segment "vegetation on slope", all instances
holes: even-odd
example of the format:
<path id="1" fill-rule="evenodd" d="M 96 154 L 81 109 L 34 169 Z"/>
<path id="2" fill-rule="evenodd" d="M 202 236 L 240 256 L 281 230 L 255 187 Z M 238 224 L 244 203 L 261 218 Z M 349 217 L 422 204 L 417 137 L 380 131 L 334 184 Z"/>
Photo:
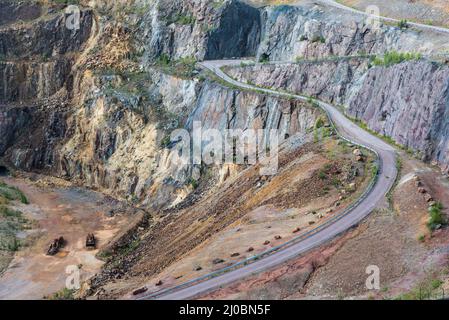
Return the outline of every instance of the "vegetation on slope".
<path id="1" fill-rule="evenodd" d="M 386 67 L 394 65 L 405 61 L 418 60 L 422 58 L 422 55 L 418 53 L 401 52 L 391 51 L 386 53 L 382 56 L 383 57 L 378 56 L 373 59 L 373 65 L 378 66 L 386 66 Z"/>
<path id="2" fill-rule="evenodd" d="M 1 181 L 0 182 L 0 273 L 7 267 L 13 256 L 14 252 L 18 251 L 23 244 L 16 234 L 26 229 L 29 223 L 28 219 L 26 219 L 20 211 L 14 209 L 13 206 L 14 202 L 19 202 L 25 204 L 29 202 L 22 192 L 16 188 L 8 185 Z"/>

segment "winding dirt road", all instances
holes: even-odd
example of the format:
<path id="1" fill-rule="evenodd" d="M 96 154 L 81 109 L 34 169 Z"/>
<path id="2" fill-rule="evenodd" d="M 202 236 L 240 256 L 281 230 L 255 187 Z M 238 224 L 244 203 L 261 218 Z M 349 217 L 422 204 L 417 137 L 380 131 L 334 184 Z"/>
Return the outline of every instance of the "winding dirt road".
<path id="1" fill-rule="evenodd" d="M 316 101 L 328 114 L 338 129 L 339 133 L 344 137 L 358 144 L 369 148 L 378 153 L 381 164 L 381 168 L 377 182 L 368 194 L 348 213 L 339 219 L 300 241 L 252 263 L 205 280 L 200 279 L 186 283 L 177 287 L 160 291 L 140 298 L 141 299 L 151 299 L 174 300 L 190 299 L 218 288 L 277 266 L 311 250 L 333 239 L 359 223 L 371 213 L 381 202 L 385 201 L 385 196 L 392 187 L 397 176 L 395 149 L 377 137 L 363 130 L 343 115 L 338 109 L 327 103 Z M 302 101 L 307 101 L 308 97 L 284 93 L 239 82 L 231 78 L 221 70 L 223 66 L 239 66 L 242 60 L 221 60 L 217 61 L 207 61 L 200 64 L 227 82 L 242 89 L 253 90 L 280 97 L 295 98 Z"/>

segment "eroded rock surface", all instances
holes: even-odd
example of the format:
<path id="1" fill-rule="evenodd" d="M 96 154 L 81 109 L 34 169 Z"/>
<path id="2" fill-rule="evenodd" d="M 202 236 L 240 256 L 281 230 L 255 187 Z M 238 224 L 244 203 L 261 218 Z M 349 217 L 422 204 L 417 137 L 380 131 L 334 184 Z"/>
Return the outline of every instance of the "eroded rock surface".
<path id="1" fill-rule="evenodd" d="M 279 88 L 293 92 L 306 94 L 343 107 L 348 115 L 363 121 L 373 130 L 381 134 L 392 138 L 398 143 L 420 153 L 423 160 L 437 161 L 446 172 L 449 168 L 449 70 L 449 66 L 425 60 L 405 62 L 387 67 L 383 66 L 373 67 L 369 58 L 348 58 L 346 59 L 334 59 L 312 62 L 303 62 L 295 64 L 263 65 L 232 69 L 228 71 L 232 76 L 244 82 L 248 81 L 266 87 Z"/>

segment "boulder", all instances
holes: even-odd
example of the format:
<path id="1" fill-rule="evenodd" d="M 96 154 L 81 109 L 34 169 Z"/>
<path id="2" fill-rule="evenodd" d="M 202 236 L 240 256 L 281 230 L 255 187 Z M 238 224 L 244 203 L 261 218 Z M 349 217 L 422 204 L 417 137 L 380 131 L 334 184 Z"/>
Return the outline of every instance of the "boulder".
<path id="1" fill-rule="evenodd" d="M 143 288 L 138 289 L 132 292 L 134 293 L 132 293 L 134 296 L 139 295 L 144 293 L 149 290 L 148 289 L 147 287 L 143 287 Z"/>
<path id="2" fill-rule="evenodd" d="M 428 193 L 427 192 L 427 190 L 421 187 L 419 189 L 418 187 L 418 192 L 422 194 Z"/>
<path id="3" fill-rule="evenodd" d="M 297 227 L 299 228 L 296 228 L 293 232 L 293 233 L 297 233 L 301 231 L 301 228 Z"/>
<path id="4" fill-rule="evenodd" d="M 216 265 L 219 264 L 226 262 L 222 259 L 218 258 L 215 259 L 211 262 Z"/>
<path id="5" fill-rule="evenodd" d="M 425 197 L 426 202 L 430 203 L 434 201 L 433 197 L 429 194 L 426 194 Z"/>

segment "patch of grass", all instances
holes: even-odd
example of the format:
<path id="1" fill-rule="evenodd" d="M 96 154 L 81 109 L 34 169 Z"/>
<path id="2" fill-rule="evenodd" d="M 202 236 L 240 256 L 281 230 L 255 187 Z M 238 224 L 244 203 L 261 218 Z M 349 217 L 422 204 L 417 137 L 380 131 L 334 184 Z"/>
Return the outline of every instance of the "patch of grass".
<path id="1" fill-rule="evenodd" d="M 382 56 L 377 56 L 373 58 L 372 63 L 375 66 L 385 66 L 387 67 L 407 61 L 418 60 L 422 58 L 421 54 L 417 53 L 403 52 L 391 51 L 386 53 Z"/>
<path id="2" fill-rule="evenodd" d="M 19 201 L 24 204 L 29 204 L 28 200 L 21 190 L 15 187 L 10 186 L 5 183 L 1 181 L 0 182 L 0 196 L 8 200 L 15 201 Z"/>
<path id="3" fill-rule="evenodd" d="M 400 29 L 408 29 L 409 27 L 408 21 L 405 19 L 403 19 L 399 21 L 397 25 Z"/>
<path id="4" fill-rule="evenodd" d="M 25 218 L 20 211 L 14 210 L 4 205 L 0 206 L 0 207 L 0 249 L 5 251 L 14 252 L 18 251 L 22 245 L 21 241 L 17 237 L 17 233 L 27 228 L 27 224 L 30 222 Z"/>
<path id="5" fill-rule="evenodd" d="M 259 61 L 261 63 L 265 63 L 269 62 L 270 58 L 269 60 L 269 55 L 265 53 L 264 53 L 260 56 Z"/>
<path id="6" fill-rule="evenodd" d="M 106 261 L 113 256 L 113 252 L 112 252 L 108 250 L 101 250 L 96 256 L 99 260 Z"/>
<path id="7" fill-rule="evenodd" d="M 432 288 L 433 289 L 437 289 L 441 287 L 441 286 L 444 282 L 442 280 L 438 279 L 433 279 L 430 284 Z"/>
<path id="8" fill-rule="evenodd" d="M 22 231 L 22 225 L 14 221 L 4 220 L 0 222 L 0 250 L 10 252 L 14 252 L 18 251 L 21 245 L 20 240 L 16 236 L 17 232 Z"/>
<path id="9" fill-rule="evenodd" d="M 120 255 L 124 255 L 124 256 L 131 253 L 137 249 L 139 247 L 140 243 L 140 239 L 138 238 L 130 242 L 127 246 L 120 249 L 119 252 Z"/>
<path id="10" fill-rule="evenodd" d="M 167 21 L 167 25 L 169 25 L 173 23 L 175 24 L 182 25 L 193 25 L 196 23 L 196 19 L 193 15 L 189 14 L 178 14 L 172 17 Z"/>
<path id="11" fill-rule="evenodd" d="M 22 245 L 21 240 L 17 238 L 17 233 L 27 228 L 28 220 L 23 216 L 21 212 L 13 209 L 8 206 L 11 201 L 18 201 L 28 205 L 28 201 L 24 194 L 17 188 L 10 186 L 3 182 L 0 182 L 0 251 L 8 252 L 12 253 L 18 251 Z"/>
<path id="12" fill-rule="evenodd" d="M 318 177 L 322 180 L 328 179 L 327 178 L 327 174 L 322 170 L 320 170 L 318 174 Z"/>
<path id="13" fill-rule="evenodd" d="M 74 295 L 76 291 L 72 289 L 71 289 L 64 288 L 59 291 L 47 297 L 44 298 L 47 300 L 75 300 Z"/>
<path id="14" fill-rule="evenodd" d="M 163 66 L 169 66 L 171 61 L 171 60 L 170 56 L 164 53 L 162 53 L 158 58 L 157 63 L 158 65 Z"/>
<path id="15" fill-rule="evenodd" d="M 430 207 L 429 209 L 429 213 L 430 217 L 427 226 L 431 232 L 432 231 L 436 230 L 439 226 L 447 225 L 447 220 L 442 211 L 443 210 L 443 206 L 442 204 L 438 202 Z"/>
<path id="16" fill-rule="evenodd" d="M 392 187 L 389 191 L 386 196 L 388 202 L 391 209 L 394 210 L 393 195 L 394 192 L 399 182 L 401 176 L 402 166 L 403 168 L 402 159 L 398 156 L 397 155 L 396 162 L 397 176 L 393 186 Z"/>
<path id="17" fill-rule="evenodd" d="M 19 211 L 13 210 L 8 207 L 4 205 L 0 206 L 0 216 L 2 216 L 4 218 L 20 218 L 22 217 L 22 213 Z"/>
<path id="18" fill-rule="evenodd" d="M 79 5 L 80 3 L 80 1 L 78 0 L 52 0 L 53 2 L 57 4 L 74 5 Z"/>
<path id="19" fill-rule="evenodd" d="M 444 291 L 440 289 L 443 282 L 439 277 L 434 275 L 430 275 L 418 285 L 414 288 L 408 292 L 396 297 L 397 300 L 426 300 L 439 299 L 443 298 Z"/>
<path id="20" fill-rule="evenodd" d="M 222 7 L 224 5 L 225 1 L 223 0 L 214 0 L 212 3 L 212 7 L 216 9 L 218 9 Z"/>
<path id="21" fill-rule="evenodd" d="M 342 183 L 341 180 L 336 177 L 333 177 L 332 180 L 332 185 L 336 188 L 337 188 L 341 187 Z"/>
<path id="22" fill-rule="evenodd" d="M 196 179 L 190 178 L 188 183 L 192 186 L 193 189 L 197 189 L 199 187 L 199 183 Z"/>
<path id="23" fill-rule="evenodd" d="M 379 174 L 379 167 L 377 163 L 375 162 L 374 162 L 371 167 L 371 177 L 374 178 Z"/>
<path id="24" fill-rule="evenodd" d="M 11 240 L 7 245 L 7 250 L 11 252 L 16 252 L 20 249 L 21 245 L 20 241 L 15 237 L 11 239 Z"/>
<path id="25" fill-rule="evenodd" d="M 171 137 L 168 135 L 164 137 L 161 142 L 161 147 L 164 149 L 168 147 L 170 145 L 171 141 Z"/>
<path id="26" fill-rule="evenodd" d="M 326 41 L 326 40 L 323 36 L 319 36 L 317 37 L 316 37 L 313 39 L 312 40 L 313 43 L 319 42 L 321 43 L 325 43 Z"/>
<path id="27" fill-rule="evenodd" d="M 324 124 L 324 120 L 320 117 L 320 119 L 319 117 L 315 124 L 315 129 L 319 129 L 323 127 L 325 123 Z"/>
<path id="28" fill-rule="evenodd" d="M 360 119 L 352 117 L 351 116 L 346 114 L 346 117 L 363 129 L 368 132 L 378 137 L 384 141 L 392 146 L 393 146 L 404 151 L 411 156 L 415 156 L 415 150 L 405 147 L 405 146 L 398 143 L 392 138 L 390 136 L 384 135 L 381 134 L 369 128 L 367 123 Z"/>
<path id="29" fill-rule="evenodd" d="M 172 60 L 167 54 L 161 54 L 157 60 L 155 64 L 158 67 L 162 69 L 164 73 L 167 73 L 181 78 L 185 78 L 190 79 L 194 77 L 196 70 L 196 65 L 197 61 L 195 57 L 190 56 L 181 58 L 176 60 Z"/>

